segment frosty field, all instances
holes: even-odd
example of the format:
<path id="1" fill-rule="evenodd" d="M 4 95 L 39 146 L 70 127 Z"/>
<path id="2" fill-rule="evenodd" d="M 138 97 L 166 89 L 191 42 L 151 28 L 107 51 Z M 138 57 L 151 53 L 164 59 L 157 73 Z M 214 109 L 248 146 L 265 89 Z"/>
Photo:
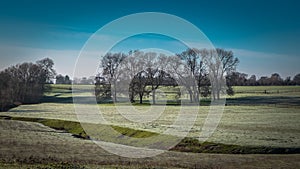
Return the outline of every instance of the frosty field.
<path id="1" fill-rule="evenodd" d="M 270 146 L 277 147 L 300 147 L 300 86 L 287 87 L 277 86 L 269 87 L 236 87 L 236 95 L 232 97 L 227 97 L 227 106 L 225 106 L 222 118 L 217 128 L 211 137 L 207 141 L 211 142 L 238 145 Z M 48 94 L 48 96 L 55 96 L 55 99 L 39 104 L 27 105 L 22 105 L 7 112 L 1 112 L 0 115 L 56 119 L 74 121 L 78 121 L 71 98 L 71 94 L 67 86 L 62 85 L 60 86 L 54 86 L 53 92 Z M 99 104 L 99 110 L 108 124 L 161 133 L 168 129 L 177 117 L 180 110 L 180 106 L 166 106 L 162 114 L 155 120 L 150 122 L 142 123 L 133 122 L 123 117 L 117 110 L 114 104 Z M 200 106 L 197 118 L 193 126 L 188 135 L 189 137 L 198 138 L 200 134 L 201 129 L 209 111 L 209 106 Z M 141 113 L 141 117 L 146 116 L 151 106 L 143 105 L 134 107 Z M 86 121 L 89 123 L 98 123 L 97 118 L 93 118 L 93 121 Z M 125 114 L 129 116 L 132 114 L 129 109 Z M 263 94 L 264 90 L 268 90 L 269 94 Z M 182 112 L 188 114 L 188 109 Z M 82 113 L 89 115 L 88 112 L 77 112 Z M 185 123 L 193 123 L 191 120 Z"/>
<path id="2" fill-rule="evenodd" d="M 72 137 L 70 133 L 62 130 L 55 130 L 35 121 L 40 118 L 49 120 L 50 124 L 60 126 L 72 122 L 78 122 L 77 113 L 91 117 L 101 114 L 106 120 L 105 124 L 158 133 L 162 133 L 171 127 L 181 109 L 180 105 L 167 105 L 162 113 L 155 120 L 143 123 L 134 122 L 127 119 L 122 115 L 135 116 L 130 110 L 126 111 L 126 105 L 123 113 L 118 112 L 114 104 L 100 104 L 96 105 L 82 104 L 88 109 L 92 106 L 97 106 L 100 111 L 96 114 L 92 114 L 87 111 L 75 113 L 70 86 L 64 85 L 55 85 L 50 92 L 46 93 L 45 98 L 41 104 L 22 105 L 5 112 L 1 112 L 0 127 L 0 168 L 99 168 L 170 168 L 237 168 L 241 166 L 245 168 L 294 168 L 299 165 L 299 154 L 229 154 L 233 149 L 227 151 L 227 145 L 241 146 L 247 149 L 254 146 L 266 152 L 263 147 L 284 148 L 291 148 L 300 149 L 300 86 L 284 87 L 280 86 L 264 87 L 235 87 L 236 95 L 227 98 L 226 105 L 220 123 L 214 132 L 206 141 L 216 144 L 214 146 L 221 147 L 220 151 L 227 154 L 192 153 L 197 146 L 192 146 L 191 153 L 168 151 L 156 157 L 140 159 L 123 158 L 107 152 L 89 140 L 80 139 Z M 185 124 L 194 124 L 187 136 L 197 139 L 201 133 L 201 129 L 209 111 L 209 105 L 200 105 L 195 122 L 186 120 Z M 143 118 L 149 115 L 151 107 L 146 105 L 135 105 L 134 108 L 139 112 L 138 116 Z M 84 122 L 96 124 L 100 122 L 97 117 Z M 196 107 L 185 107 L 182 113 L 188 116 L 189 110 Z M 122 132 L 129 132 L 127 128 L 114 128 Z M 6 116 L 15 117 L 15 120 L 5 120 Z M 80 89 L 89 88 L 89 86 L 75 86 Z M 81 92 L 80 96 L 84 97 L 90 93 Z M 206 151 L 211 152 L 210 147 L 206 147 Z M 170 133 L 177 136 L 177 133 Z M 62 120 L 56 122 L 55 119 Z"/>

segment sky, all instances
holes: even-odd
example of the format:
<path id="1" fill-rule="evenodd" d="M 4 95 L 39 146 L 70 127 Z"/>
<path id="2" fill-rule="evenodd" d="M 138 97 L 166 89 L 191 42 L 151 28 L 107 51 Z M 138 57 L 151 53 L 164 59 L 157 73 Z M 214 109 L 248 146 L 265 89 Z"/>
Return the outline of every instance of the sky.
<path id="1" fill-rule="evenodd" d="M 235 1 L 165 0 L 130 0 L 90 1 L 68 0 L 50 0 L 46 1 L 34 0 L 21 1 L 11 0 L 2 0 L 0 4 L 0 70 L 15 64 L 25 62 L 32 62 L 47 57 L 52 58 L 55 64 L 55 68 L 59 74 L 73 76 L 77 58 L 89 38 L 102 27 L 119 18 L 132 14 L 144 12 L 160 12 L 177 16 L 186 20 L 200 29 L 203 33 L 215 47 L 231 50 L 240 61 L 237 70 L 250 75 L 254 74 L 258 76 L 269 76 L 273 73 L 279 73 L 282 77 L 293 76 L 300 73 L 300 11 L 300 2 L 296 0 L 286 0 L 259 1 L 251 0 Z M 174 52 L 179 52 L 184 48 L 176 46 L 177 41 L 170 37 L 151 35 L 147 34 L 134 36 L 126 40 L 125 46 L 120 44 L 113 49 L 126 51 L 151 47 L 157 47 Z M 100 45 L 115 39 L 128 28 L 138 26 L 131 24 L 126 24 L 122 29 L 108 33 L 102 36 Z M 78 76 L 90 76 L 82 71 Z M 179 28 L 169 27 L 170 31 L 175 31 Z"/>

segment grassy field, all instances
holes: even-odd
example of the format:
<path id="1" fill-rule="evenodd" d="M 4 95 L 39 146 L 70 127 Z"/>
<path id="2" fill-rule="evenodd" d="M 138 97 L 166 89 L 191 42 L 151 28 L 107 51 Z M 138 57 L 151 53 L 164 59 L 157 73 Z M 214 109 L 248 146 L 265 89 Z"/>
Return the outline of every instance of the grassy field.
<path id="1" fill-rule="evenodd" d="M 73 137 L 68 133 L 61 131 L 52 129 L 38 123 L 7 120 L 0 120 L 0 168 L 34 168 L 41 169 L 90 168 L 207 168 L 211 169 L 230 168 L 274 168 L 296 168 L 300 165 L 299 158 L 299 154 L 294 154 L 278 155 L 274 154 L 270 155 L 260 154 L 246 154 L 240 155 L 222 154 L 188 153 L 169 151 L 154 157 L 140 159 L 124 158 L 107 152 L 89 140 L 79 139 Z"/>
<path id="2" fill-rule="evenodd" d="M 300 107 L 300 86 L 260 86 L 258 87 L 235 87 L 237 95 L 227 98 L 227 105 L 224 110 L 222 118 L 218 127 L 214 133 L 207 141 L 211 142 L 238 145 L 261 146 L 288 147 L 300 147 L 300 117 L 299 113 Z M 9 111 L 0 113 L 0 115 L 23 117 L 43 118 L 73 121 L 77 121 L 77 117 L 72 102 L 71 92 L 68 85 L 55 85 L 51 93 L 46 94 L 48 97 L 44 103 L 29 105 L 22 105 Z M 111 125 L 126 127 L 160 133 L 166 130 L 173 122 L 176 118 L 180 110 L 180 106 L 167 106 L 164 111 L 157 120 L 147 123 L 135 123 L 125 118 L 118 112 L 113 104 L 98 104 L 103 116 L 107 121 Z M 194 126 L 190 131 L 189 136 L 195 138 L 199 137 L 202 127 L 209 110 L 209 106 L 200 106 L 199 113 Z M 137 106 L 136 109 L 146 115 L 149 106 Z M 79 84 L 78 88 L 86 88 L 89 86 Z M 270 91 L 270 94 L 263 94 L 264 90 Z M 94 121 L 87 121 L 87 123 L 97 123 L 97 119 Z M 128 109 L 127 115 L 131 115 Z M 261 93 L 253 93 L 255 92 L 263 92 Z M 189 113 L 187 109 L 185 113 Z"/>
<path id="3" fill-rule="evenodd" d="M 242 147 L 262 147 L 285 148 L 300 148 L 300 86 L 261 86 L 255 87 L 240 86 L 234 87 L 236 95 L 228 97 L 222 118 L 217 128 L 212 136 L 206 141 L 215 144 L 215 146 L 226 145 Z M 58 123 L 52 120 L 63 120 L 72 122 L 71 129 L 63 128 L 67 131 L 79 134 L 78 130 L 72 131 L 74 123 L 78 121 L 73 105 L 71 85 L 53 85 L 51 92 L 47 92 L 42 104 L 22 105 L 13 109 L 8 112 L 0 112 L 0 116 L 9 116 L 22 121 L 26 118 L 32 118 L 28 121 L 35 121 L 54 128 Z M 177 116 L 181 106 L 167 106 L 162 114 L 155 121 L 144 123 L 139 123 L 133 122 L 125 118 L 118 112 L 113 104 L 98 104 L 103 116 L 107 121 L 106 125 L 116 126 L 114 129 L 123 134 L 129 131 L 136 130 L 141 130 L 156 133 L 161 133 L 169 128 Z M 193 127 L 187 136 L 196 139 L 199 137 L 204 122 L 209 110 L 209 106 L 200 106 L 198 116 Z M 142 115 L 146 115 L 150 107 L 145 105 L 135 107 Z M 74 89 L 87 89 L 91 86 L 79 85 Z M 296 155 L 291 158 L 289 163 L 294 163 L 299 156 Z M 256 161 L 255 156 L 248 156 L 249 159 Z M 86 123 L 97 123 L 97 119 L 94 121 L 86 121 Z M 132 114 L 128 109 L 128 112 L 123 112 L 130 116 Z M 87 93 L 83 93 L 79 93 L 83 98 Z M 180 166 L 180 165 L 168 164 L 173 167 Z M 44 120 L 43 122 L 35 120 L 38 118 Z M 194 145 L 192 152 L 197 152 Z M 196 164 L 200 161 L 195 160 L 192 164 Z M 229 157 L 234 159 L 238 161 L 238 157 Z M 183 167 L 192 167 L 188 165 L 181 165 Z M 160 166 L 156 161 L 154 166 Z M 138 169 L 140 164 L 135 162 Z M 2 131 L 1 136 L 6 137 Z M 184 113 L 189 113 L 187 108 Z M 173 89 L 161 89 L 170 91 Z M 93 159 L 89 155 L 89 160 Z M 209 166 L 207 162 L 204 166 Z M 79 112 L 83 114 L 88 112 Z M 215 168 L 219 165 L 213 165 Z M 7 132 L 11 129 L 7 128 Z M 2 156 L 6 155 L 2 152 Z M 299 166 L 299 162 L 295 165 Z M 198 146 L 201 147 L 201 142 Z M 266 156 L 267 159 L 271 156 Z"/>

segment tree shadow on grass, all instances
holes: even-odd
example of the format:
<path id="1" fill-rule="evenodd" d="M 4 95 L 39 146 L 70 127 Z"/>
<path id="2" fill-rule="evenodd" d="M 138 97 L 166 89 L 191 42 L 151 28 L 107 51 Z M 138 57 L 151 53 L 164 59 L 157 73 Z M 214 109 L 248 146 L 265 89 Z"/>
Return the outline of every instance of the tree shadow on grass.
<path id="1" fill-rule="evenodd" d="M 56 95 L 52 96 L 44 96 L 41 101 L 43 103 L 73 103 L 73 97 L 57 97 L 60 95 Z"/>
<path id="2" fill-rule="evenodd" d="M 41 109 L 19 109 L 21 110 L 17 109 L 12 109 L 8 111 L 10 112 L 19 113 L 17 112 L 24 113 L 35 113 L 48 112 L 52 112 L 52 111 Z"/>
<path id="3" fill-rule="evenodd" d="M 262 105 L 284 106 L 300 106 L 300 97 L 284 96 L 245 96 L 247 97 L 231 98 L 227 98 L 226 100 L 226 104 L 229 105 L 245 105 L 249 106 Z"/>
<path id="4" fill-rule="evenodd" d="M 265 105 L 287 107 L 300 107 L 300 97 L 292 96 L 271 96 L 265 95 L 267 96 L 250 96 L 234 98 L 227 98 L 226 101 L 226 105 L 235 105 L 242 106 L 240 105 L 251 106 L 260 106 Z M 42 100 L 40 101 L 43 103 L 60 103 L 64 104 L 69 103 L 74 103 L 73 101 L 73 97 L 58 97 L 61 95 L 55 95 L 53 96 L 44 96 Z M 76 99 L 76 103 L 89 104 L 94 104 L 93 100 L 95 99 L 94 97 L 82 96 L 78 96 Z M 200 105 L 205 106 L 209 106 L 210 104 L 210 100 L 202 100 L 200 104 Z M 110 100 L 107 100 L 103 101 L 98 101 L 98 104 L 105 103 L 105 104 L 110 103 L 114 103 Z M 177 102 L 167 101 L 167 105 L 181 105 Z M 145 100 L 142 105 L 151 105 L 149 101 Z M 139 103 L 133 103 L 134 105 Z"/>
<path id="5" fill-rule="evenodd" d="M 44 96 L 42 100 L 40 101 L 43 103 L 60 103 L 65 104 L 70 103 L 70 104 L 74 103 L 73 97 L 69 96 L 71 97 L 59 97 L 56 95 L 54 96 Z M 77 96 L 76 99 L 76 103 L 83 104 L 94 104 L 95 99 L 94 97 L 84 96 Z"/>

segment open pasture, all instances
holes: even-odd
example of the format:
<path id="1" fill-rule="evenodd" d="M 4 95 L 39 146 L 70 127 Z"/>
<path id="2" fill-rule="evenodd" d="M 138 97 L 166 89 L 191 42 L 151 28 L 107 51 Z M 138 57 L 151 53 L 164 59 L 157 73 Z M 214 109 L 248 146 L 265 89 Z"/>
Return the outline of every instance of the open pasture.
<path id="1" fill-rule="evenodd" d="M 105 151 L 88 140 L 73 138 L 70 133 L 82 133 L 78 124 L 78 120 L 73 103 L 71 85 L 53 85 L 52 90 L 46 93 L 42 103 L 29 105 L 21 105 L 6 112 L 1 112 L 0 116 L 5 119 L 5 116 L 12 116 L 12 120 L 0 120 L 0 159 L 1 157 L 0 168 L 86 168 L 133 168 L 224 168 L 238 168 L 242 166 L 246 168 L 296 168 L 299 164 L 299 154 L 286 154 L 282 155 L 270 154 L 246 154 L 240 155 L 226 154 L 189 153 L 168 151 L 158 156 L 144 159 L 131 159 L 119 157 Z M 210 149 L 215 147 L 218 152 L 225 153 L 237 151 L 254 152 L 276 151 L 280 148 L 291 149 L 300 149 L 300 86 L 264 86 L 262 87 L 235 87 L 236 95 L 228 97 L 220 123 L 212 135 L 206 140 L 212 147 L 206 147 L 207 143 L 198 146 L 198 142 L 191 141 L 186 148 L 189 152 L 198 152 L 198 148 L 210 152 L 214 152 Z M 170 127 L 180 111 L 180 105 L 167 105 L 157 119 L 143 123 L 134 122 L 127 119 L 117 111 L 116 106 L 110 103 L 96 105 L 82 104 L 88 108 L 92 106 L 97 106 L 103 116 L 106 121 L 105 125 L 113 125 L 115 130 L 121 133 L 126 133 L 130 135 L 138 130 L 149 131 L 157 133 L 162 133 Z M 201 133 L 201 129 L 209 111 L 207 104 L 199 107 L 198 115 L 188 136 L 197 139 Z M 140 117 L 147 116 L 152 106 L 135 104 L 134 109 L 138 111 Z M 140 136 L 153 135 L 148 132 L 138 132 L 134 135 Z M 183 140 L 174 150 L 181 151 L 180 145 L 185 145 L 185 141 L 190 142 L 189 140 Z M 92 86 L 76 85 L 75 89 L 87 89 Z M 98 124 L 97 117 L 84 122 Z M 77 96 L 84 98 L 91 93 L 83 92 Z M 96 116 L 86 111 L 80 113 L 92 117 Z M 129 110 L 122 112 L 129 116 L 134 114 Z M 188 106 L 182 112 L 188 116 L 189 112 Z M 65 131 L 52 129 L 48 127 L 59 128 L 63 127 Z M 173 92 L 171 88 L 163 89 Z M 145 96 L 146 103 L 150 103 Z M 193 123 L 191 120 L 185 123 Z M 264 147 L 273 148 L 268 150 Z M 257 147 L 252 149 L 249 147 Z"/>
<path id="2" fill-rule="evenodd" d="M 227 98 L 227 106 L 225 106 L 222 118 L 217 128 L 211 137 L 206 141 L 217 143 L 221 143 L 235 145 L 284 147 L 300 147 L 300 86 L 269 86 L 247 87 L 235 87 L 236 95 Z M 72 102 L 72 94 L 69 85 L 54 85 L 51 93 L 46 94 L 45 103 L 29 105 L 22 105 L 7 112 L 1 112 L 0 115 L 41 118 L 57 119 L 74 121 L 78 121 Z M 99 104 L 99 110 L 105 119 L 107 124 L 161 133 L 168 129 L 177 117 L 180 110 L 180 106 L 166 106 L 163 112 L 156 120 L 144 123 L 133 122 L 123 117 L 113 104 Z M 209 106 L 200 106 L 197 118 L 193 126 L 188 135 L 189 137 L 198 138 L 201 132 L 201 129 L 209 111 Z M 142 113 L 138 116 L 145 117 L 151 107 L 144 105 L 140 106 L 136 105 L 134 109 Z M 94 121 L 85 121 L 89 123 L 98 123 L 97 118 L 94 118 Z M 134 114 L 128 110 L 125 114 L 129 116 Z M 188 108 L 182 113 L 189 114 Z M 78 85 L 77 88 L 86 87 L 85 85 Z M 89 116 L 88 112 L 77 112 L 80 113 L 85 113 Z M 193 123 L 191 120 L 186 123 Z M 269 93 L 264 93 L 265 89 Z"/>

